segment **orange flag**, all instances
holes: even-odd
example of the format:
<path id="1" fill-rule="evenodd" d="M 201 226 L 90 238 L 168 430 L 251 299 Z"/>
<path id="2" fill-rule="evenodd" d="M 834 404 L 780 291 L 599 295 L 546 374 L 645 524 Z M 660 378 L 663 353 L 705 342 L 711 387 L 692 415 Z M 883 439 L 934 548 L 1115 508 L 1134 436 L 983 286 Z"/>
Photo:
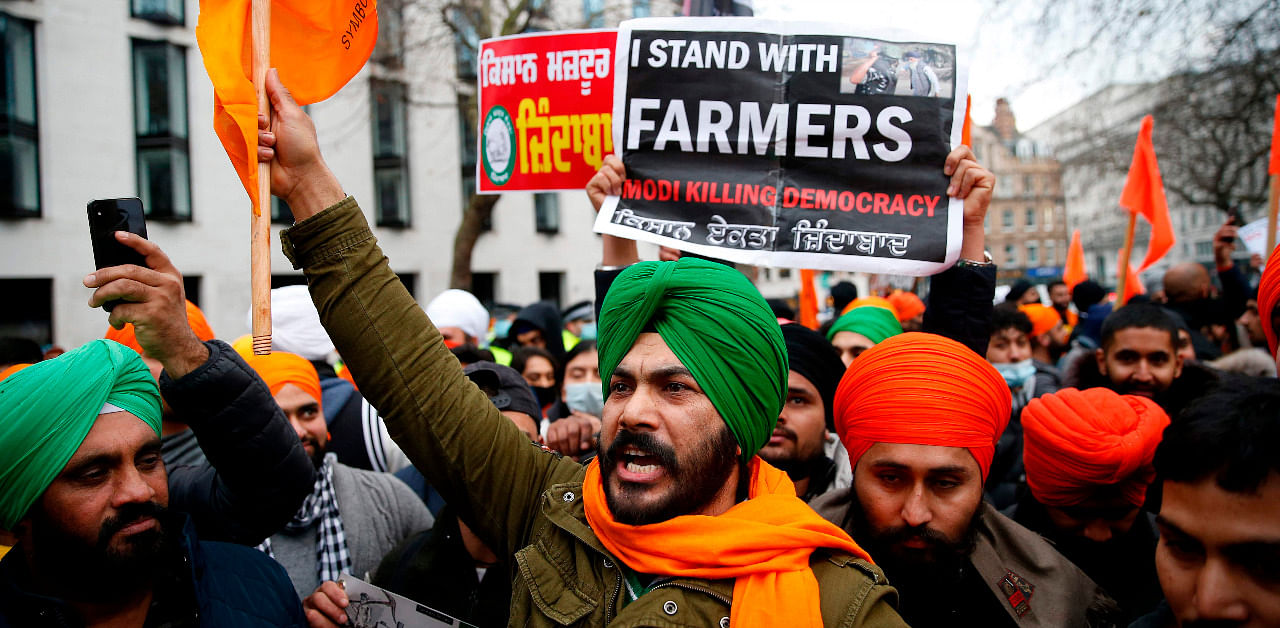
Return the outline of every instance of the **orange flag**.
<path id="1" fill-rule="evenodd" d="M 1138 275 L 1141 270 L 1135 270 L 1131 265 L 1127 270 L 1118 265 L 1118 272 L 1126 272 L 1125 289 L 1123 295 L 1120 295 L 1120 304 L 1128 303 L 1129 299 L 1136 295 L 1145 294 L 1145 287 L 1141 282 Z M 1118 253 L 1118 262 L 1122 262 L 1123 248 Z"/>
<path id="2" fill-rule="evenodd" d="M 1064 273 L 1062 279 L 1069 289 L 1073 289 L 1078 284 L 1088 279 L 1083 249 L 1079 229 L 1073 231 L 1072 237 L 1067 255 Z"/>
<path id="3" fill-rule="evenodd" d="M 375 0 L 271 0 L 271 62 L 297 102 L 303 105 L 323 100 L 338 91 L 364 66 L 376 43 L 378 28 Z M 201 0 L 196 35 L 206 69 L 214 88 L 214 127 L 257 211 L 258 172 L 257 165 L 257 97 L 252 81 L 253 52 L 250 25 L 251 0 Z"/>
<path id="4" fill-rule="evenodd" d="M 815 270 L 803 269 L 800 272 L 800 280 L 801 284 L 799 296 L 799 310 L 798 315 L 800 324 L 810 329 L 816 330 L 819 326 L 818 315 L 819 310 L 816 289 L 814 284 L 815 276 Z"/>
<path id="5" fill-rule="evenodd" d="M 962 126 L 962 134 L 961 143 L 972 148 L 971 135 L 971 131 L 972 121 L 970 116 L 971 104 L 971 96 L 966 96 L 966 107 L 965 114 Z"/>
<path id="6" fill-rule="evenodd" d="M 1126 182 L 1119 202 L 1120 206 L 1132 213 L 1141 214 L 1151 224 L 1151 234 L 1146 257 L 1137 270 L 1144 271 L 1166 254 L 1176 244 L 1161 176 L 1151 138 L 1153 123 L 1151 114 L 1143 118 Z"/>
<path id="7" fill-rule="evenodd" d="M 1271 175 L 1280 175 L 1280 94 L 1278 94 L 1276 100 L 1276 104 L 1273 121 L 1274 126 L 1273 132 L 1268 173 Z"/>

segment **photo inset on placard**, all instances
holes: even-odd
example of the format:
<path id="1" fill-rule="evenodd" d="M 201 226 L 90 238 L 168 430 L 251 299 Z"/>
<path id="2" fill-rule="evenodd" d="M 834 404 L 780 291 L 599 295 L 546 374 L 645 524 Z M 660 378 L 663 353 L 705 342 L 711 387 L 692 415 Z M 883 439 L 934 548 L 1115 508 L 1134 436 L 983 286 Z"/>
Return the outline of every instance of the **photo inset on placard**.
<path id="1" fill-rule="evenodd" d="M 921 96 L 948 99 L 953 98 L 955 75 L 955 47 L 950 45 L 927 43 L 904 43 L 852 37 L 844 39 L 842 55 L 840 92 L 867 95 Z"/>

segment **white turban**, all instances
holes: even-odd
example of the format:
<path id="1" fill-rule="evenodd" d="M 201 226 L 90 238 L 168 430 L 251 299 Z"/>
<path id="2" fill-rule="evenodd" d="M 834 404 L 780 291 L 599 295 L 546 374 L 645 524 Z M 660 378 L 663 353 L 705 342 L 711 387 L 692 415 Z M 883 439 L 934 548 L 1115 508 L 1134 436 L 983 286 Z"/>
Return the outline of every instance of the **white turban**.
<path id="1" fill-rule="evenodd" d="M 485 341 L 489 325 L 489 314 L 477 298 L 467 291 L 456 289 L 451 289 L 443 292 L 430 301 L 424 310 L 436 327 L 457 327 L 481 344 Z"/>
<path id="2" fill-rule="evenodd" d="M 324 361 L 335 348 L 322 324 L 306 285 L 292 285 L 271 290 L 272 342 L 272 350 L 293 353 L 312 361 Z"/>

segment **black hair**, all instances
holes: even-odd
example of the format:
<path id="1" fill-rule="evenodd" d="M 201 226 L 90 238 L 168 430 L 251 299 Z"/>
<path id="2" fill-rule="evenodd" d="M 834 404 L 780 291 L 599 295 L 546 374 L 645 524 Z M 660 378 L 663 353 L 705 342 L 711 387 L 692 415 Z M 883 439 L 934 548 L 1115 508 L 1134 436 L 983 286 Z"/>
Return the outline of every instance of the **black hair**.
<path id="1" fill-rule="evenodd" d="M 549 361 L 557 378 L 556 385 L 560 385 L 561 364 L 550 352 L 545 349 L 538 347 L 521 347 L 513 350 L 510 367 L 522 375 L 529 359 L 533 357 L 542 357 Z"/>
<path id="2" fill-rule="evenodd" d="M 0 337 L 0 369 L 11 365 L 24 363 L 33 364 L 43 360 L 43 352 L 39 343 L 24 337 Z"/>
<path id="3" fill-rule="evenodd" d="M 1090 280 L 1086 280 L 1076 285 L 1072 290 L 1072 301 L 1079 312 L 1083 315 L 1093 306 L 1101 302 L 1106 296 L 1106 291 L 1098 284 Z"/>
<path id="4" fill-rule="evenodd" d="M 451 348 L 451 352 L 464 366 L 482 361 L 493 362 L 495 357 L 492 352 L 487 349 L 482 349 L 470 343 Z"/>
<path id="5" fill-rule="evenodd" d="M 1172 350 L 1176 351 L 1178 343 L 1178 324 L 1163 307 L 1142 303 L 1135 303 L 1117 309 L 1105 318 L 1102 325 L 1100 343 L 1103 349 L 1108 348 L 1117 332 L 1128 329 L 1137 328 L 1152 328 L 1169 333 Z"/>
<path id="6" fill-rule="evenodd" d="M 858 298 L 858 288 L 853 284 L 846 281 L 841 281 L 830 288 L 830 292 L 834 308 L 837 313 L 842 313 L 844 309 L 849 303 Z"/>
<path id="7" fill-rule="evenodd" d="M 1232 493 L 1256 493 L 1269 476 L 1280 472 L 1280 381 L 1273 378 L 1240 377 L 1225 385 L 1216 386 L 1191 404 L 1166 428 L 1154 457 L 1155 469 L 1162 480 L 1183 483 L 1195 483 L 1213 476 L 1219 488 Z"/>
<path id="8" fill-rule="evenodd" d="M 775 318 L 781 318 L 789 320 L 796 320 L 796 312 L 785 299 L 772 298 L 765 301 L 769 306 Z"/>
<path id="9" fill-rule="evenodd" d="M 1057 279 L 1047 284 L 1047 289 L 1051 291 L 1054 288 L 1058 286 L 1065 286 L 1067 285 L 1062 279 Z"/>
<path id="10" fill-rule="evenodd" d="M 595 351 L 598 351 L 597 342 L 593 340 L 582 340 L 575 345 L 566 355 L 565 364 L 566 365 L 578 356 L 584 353 Z"/>
<path id="11" fill-rule="evenodd" d="M 1008 329 L 1013 328 L 1029 336 L 1033 328 L 1030 318 L 1012 303 L 1006 302 L 994 307 L 991 320 L 991 336 Z"/>

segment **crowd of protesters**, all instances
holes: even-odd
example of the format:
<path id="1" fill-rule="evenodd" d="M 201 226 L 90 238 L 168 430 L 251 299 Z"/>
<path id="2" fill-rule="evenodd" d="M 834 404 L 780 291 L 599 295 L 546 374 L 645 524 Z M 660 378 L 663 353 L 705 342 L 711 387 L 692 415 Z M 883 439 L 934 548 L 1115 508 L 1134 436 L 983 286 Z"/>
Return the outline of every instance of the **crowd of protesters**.
<path id="1" fill-rule="evenodd" d="M 1232 261 L 1236 227 L 1226 224 L 1215 238 L 1216 278 L 1196 264 L 1171 267 L 1159 294 L 1119 304 L 1096 282 L 1049 284 L 1046 304 L 1031 284 L 1018 284 L 995 306 L 997 268 L 984 252 L 983 222 L 996 180 L 963 145 L 948 156 L 943 173 L 965 204 L 960 262 L 929 280 L 928 294 L 860 295 L 850 283 L 832 286 L 829 319 L 817 331 L 795 323 L 730 264 L 664 251 L 665 261 L 640 261 L 635 242 L 605 235 L 594 300 L 562 309 L 541 301 L 499 321 L 469 292 L 448 289 L 421 308 L 397 280 L 362 212 L 324 163 L 309 119 L 272 73 L 267 82 L 276 120 L 259 133 L 259 159 L 274 162 L 272 192 L 287 201 L 298 221 L 281 235 L 286 254 L 309 282 L 272 293 L 273 353 L 254 356 L 248 338 L 223 343 L 183 294 L 181 273 L 156 243 L 119 232 L 147 265 L 102 268 L 85 277 L 93 308 L 116 299 L 104 337 L 48 359 L 31 341 L 5 339 L 0 347 L 0 626 L 327 626 L 347 624 L 343 575 L 354 576 L 477 626 L 1123 626 L 1280 625 L 1280 383 L 1276 382 L 1274 309 L 1280 294 L 1280 257 L 1253 287 Z M 596 209 L 627 177 L 621 161 L 609 156 L 586 190 Z"/>

